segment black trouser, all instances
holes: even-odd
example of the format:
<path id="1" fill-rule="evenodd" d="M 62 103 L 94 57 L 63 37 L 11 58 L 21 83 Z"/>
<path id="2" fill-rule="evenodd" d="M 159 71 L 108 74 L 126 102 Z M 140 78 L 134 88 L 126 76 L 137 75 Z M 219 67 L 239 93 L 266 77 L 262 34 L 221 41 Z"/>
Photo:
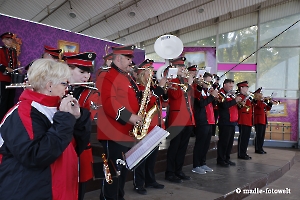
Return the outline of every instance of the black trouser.
<path id="1" fill-rule="evenodd" d="M 217 146 L 217 161 L 218 163 L 222 163 L 226 162 L 230 160 L 230 156 L 233 144 L 235 132 L 235 126 L 233 125 L 220 125 L 220 124 L 218 125 L 219 131 L 219 138 Z"/>
<path id="2" fill-rule="evenodd" d="M 108 200 L 114 200 L 123 199 L 125 194 L 124 189 L 127 173 L 127 168 L 124 166 L 121 171 L 121 175 L 118 177 L 113 178 L 113 182 L 112 184 L 108 184 L 104 179 L 102 183 L 100 197 L 101 200 L 105 199 Z M 108 140 L 106 141 L 100 141 L 102 145 L 108 161 L 110 162 L 110 160 L 115 164 L 117 159 L 123 159 L 122 155 L 122 151 L 125 154 L 130 148 L 132 146 L 132 142 L 116 142 Z"/>
<path id="3" fill-rule="evenodd" d="M 263 146 L 265 137 L 266 125 L 267 124 L 256 124 L 255 127 L 256 134 L 255 141 L 255 151 L 263 151 Z"/>
<path id="4" fill-rule="evenodd" d="M 184 126 L 186 127 L 180 126 L 172 126 L 167 129 L 168 132 L 170 132 L 170 137 L 172 138 L 167 152 L 167 168 L 165 174 L 167 176 L 178 174 L 182 172 L 182 168 L 183 166 L 186 153 L 186 151 L 189 141 L 190 135 L 193 129 L 193 126 Z"/>
<path id="5" fill-rule="evenodd" d="M 195 132 L 196 136 L 195 145 L 194 144 L 193 155 L 193 168 L 198 167 L 205 165 L 206 165 L 206 155 L 208 151 L 210 144 L 211 139 L 211 135 L 212 125 L 202 125 L 200 126 L 196 126 Z"/>
<path id="6" fill-rule="evenodd" d="M 134 176 L 133 183 L 135 187 L 147 185 L 151 184 L 155 182 L 156 182 L 154 170 L 156 160 L 158 152 L 158 147 L 156 147 L 153 151 L 145 160 L 140 163 L 138 167 L 134 169 Z"/>
<path id="7" fill-rule="evenodd" d="M 212 125 L 212 136 L 215 136 L 216 132 L 216 130 L 218 119 L 219 113 L 218 109 L 214 109 L 214 112 L 215 124 Z"/>
<path id="8" fill-rule="evenodd" d="M 87 182 L 81 182 L 79 183 L 78 194 L 78 200 L 84 200 L 84 194 L 85 196 Z"/>
<path id="9" fill-rule="evenodd" d="M 250 137 L 251 131 L 252 126 L 243 125 L 239 125 L 239 129 L 238 146 L 238 155 L 239 157 L 243 157 L 247 155 L 247 149 Z"/>
<path id="10" fill-rule="evenodd" d="M 6 89 L 6 86 L 10 85 L 10 82 L 1 82 L 0 80 L 0 120 L 1 122 L 3 118 L 8 111 L 8 110 L 14 106 L 15 89 Z"/>

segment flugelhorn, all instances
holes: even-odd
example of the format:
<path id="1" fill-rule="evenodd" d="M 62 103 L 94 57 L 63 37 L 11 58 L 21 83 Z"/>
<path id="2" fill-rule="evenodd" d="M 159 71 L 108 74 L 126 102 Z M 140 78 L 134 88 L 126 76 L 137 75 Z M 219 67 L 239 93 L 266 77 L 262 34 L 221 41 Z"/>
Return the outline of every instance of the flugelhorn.
<path id="1" fill-rule="evenodd" d="M 108 162 L 106 158 L 106 156 L 103 152 L 102 156 L 103 164 L 103 169 L 105 177 L 105 179 L 108 184 L 112 184 L 113 183 L 112 176 L 110 172 L 109 165 L 108 167 Z"/>

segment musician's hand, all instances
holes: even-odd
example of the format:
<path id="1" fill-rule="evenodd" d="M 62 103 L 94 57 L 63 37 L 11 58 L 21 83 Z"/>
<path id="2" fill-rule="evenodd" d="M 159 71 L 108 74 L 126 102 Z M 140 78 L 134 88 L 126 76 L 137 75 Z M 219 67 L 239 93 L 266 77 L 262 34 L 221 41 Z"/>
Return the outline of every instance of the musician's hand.
<path id="1" fill-rule="evenodd" d="M 210 91 L 210 95 L 212 95 L 214 97 L 218 97 L 218 91 L 216 90 L 211 89 Z"/>
<path id="2" fill-rule="evenodd" d="M 133 113 L 129 119 L 129 122 L 134 125 L 137 124 L 142 125 L 142 117 L 134 114 Z"/>
<path id="3" fill-rule="evenodd" d="M 236 102 L 241 102 L 242 100 L 243 99 L 239 96 L 238 95 L 235 99 Z"/>
<path id="4" fill-rule="evenodd" d="M 167 80 L 167 78 L 166 77 L 162 77 L 158 85 L 163 88 L 166 84 Z"/>
<path id="5" fill-rule="evenodd" d="M 6 71 L 10 73 L 14 72 L 13 71 L 13 69 L 9 67 L 6 67 Z"/>
<path id="6" fill-rule="evenodd" d="M 62 99 L 60 104 L 59 109 L 60 111 L 69 112 L 71 114 L 77 119 L 81 116 L 79 103 L 78 102 L 73 96 L 74 95 L 67 95 L 66 97 Z"/>

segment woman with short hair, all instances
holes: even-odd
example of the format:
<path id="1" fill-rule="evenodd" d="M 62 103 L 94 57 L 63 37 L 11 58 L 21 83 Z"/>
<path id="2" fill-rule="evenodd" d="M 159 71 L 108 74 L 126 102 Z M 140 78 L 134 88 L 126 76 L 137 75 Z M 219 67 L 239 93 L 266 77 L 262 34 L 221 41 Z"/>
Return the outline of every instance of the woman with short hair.
<path id="1" fill-rule="evenodd" d="M 0 190 L 1 198 L 6 199 L 77 199 L 78 177 L 78 162 L 77 157 L 85 148 L 89 141 L 91 125 L 90 114 L 86 109 L 80 108 L 76 99 L 71 95 L 65 96 L 65 91 L 67 87 L 70 76 L 70 71 L 68 65 L 48 59 L 39 59 L 34 61 L 27 74 L 28 80 L 33 89 L 25 89 L 21 95 L 19 101 L 5 116 L 0 126 L 0 155 L 0 175 L 1 185 Z"/>

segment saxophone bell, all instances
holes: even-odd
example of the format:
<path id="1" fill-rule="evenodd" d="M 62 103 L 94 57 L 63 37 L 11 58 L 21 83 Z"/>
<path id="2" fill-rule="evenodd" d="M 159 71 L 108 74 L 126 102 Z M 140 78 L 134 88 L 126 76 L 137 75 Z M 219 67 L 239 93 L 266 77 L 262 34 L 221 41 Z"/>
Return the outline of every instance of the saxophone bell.
<path id="1" fill-rule="evenodd" d="M 106 158 L 106 156 L 103 152 L 102 156 L 103 164 L 103 169 L 105 177 L 105 179 L 108 184 L 112 184 L 113 183 L 112 176 L 110 172 L 109 165 L 108 167 L 108 162 Z"/>

